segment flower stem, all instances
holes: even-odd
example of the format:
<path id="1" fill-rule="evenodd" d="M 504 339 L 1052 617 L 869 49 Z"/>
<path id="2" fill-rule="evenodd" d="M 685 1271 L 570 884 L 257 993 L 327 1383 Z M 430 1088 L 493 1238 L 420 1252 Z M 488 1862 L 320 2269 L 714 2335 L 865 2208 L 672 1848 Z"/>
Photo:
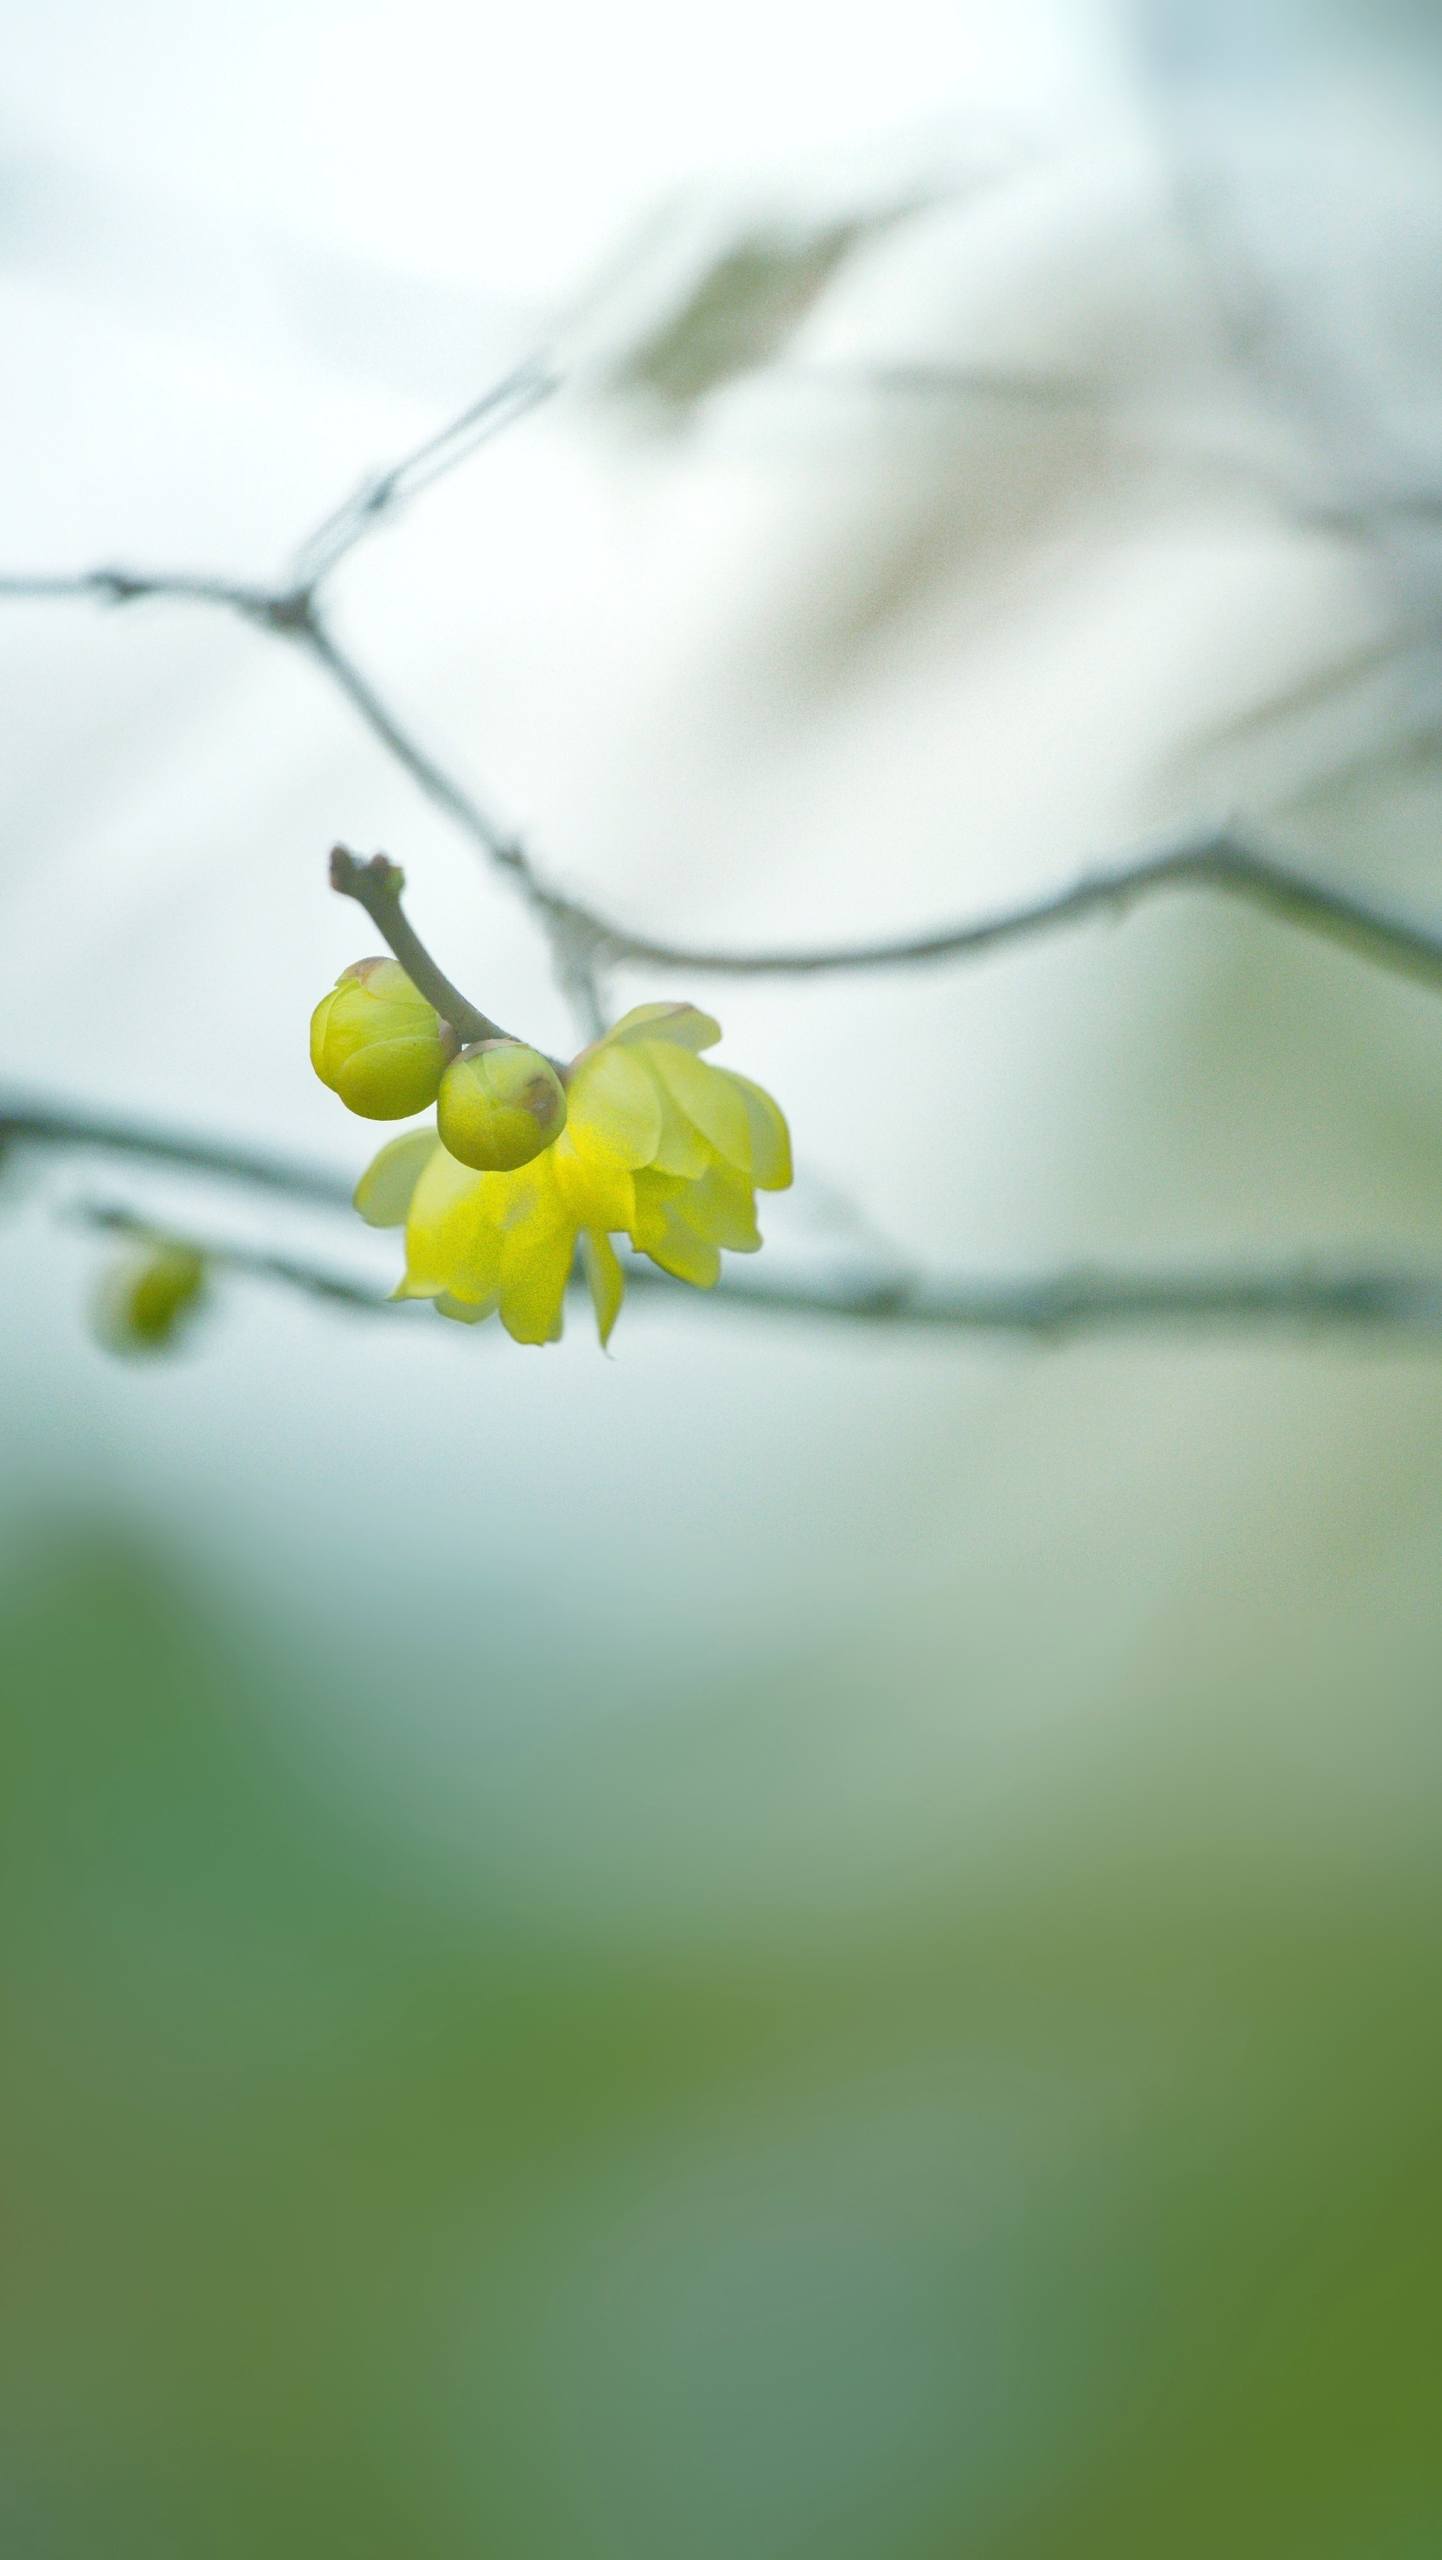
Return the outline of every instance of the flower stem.
<path id="1" fill-rule="evenodd" d="M 337 845 L 330 859 L 330 885 L 339 894 L 350 897 L 362 907 L 414 985 L 465 1045 L 507 1036 L 496 1023 L 468 1001 L 438 966 L 406 917 L 400 901 L 405 879 L 402 869 L 380 853 L 366 860 Z"/>

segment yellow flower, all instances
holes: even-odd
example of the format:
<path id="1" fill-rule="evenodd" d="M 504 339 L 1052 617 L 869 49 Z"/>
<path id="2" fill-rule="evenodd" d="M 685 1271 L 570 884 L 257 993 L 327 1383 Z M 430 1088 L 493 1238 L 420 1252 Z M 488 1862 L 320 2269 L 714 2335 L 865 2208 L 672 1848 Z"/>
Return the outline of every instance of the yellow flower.
<path id="1" fill-rule="evenodd" d="M 399 1295 L 432 1299 L 442 1314 L 473 1322 L 497 1311 L 514 1340 L 538 1344 L 560 1338 L 564 1297 L 579 1248 L 603 1344 L 608 1340 L 624 1295 L 624 1273 L 610 1238 L 621 1234 L 664 1270 L 697 1286 L 715 1285 L 722 1250 L 756 1251 L 755 1190 L 787 1188 L 792 1177 L 789 1138 L 781 1110 L 760 1087 L 698 1055 L 721 1037 L 716 1022 L 688 1005 L 638 1007 L 575 1061 L 569 1075 L 567 1125 L 552 1145 L 517 1170 L 477 1173 L 457 1162 L 428 1130 L 409 1134 L 383 1149 L 357 1188 L 356 1205 L 371 1224 L 406 1226 L 407 1269 Z"/>
<path id="2" fill-rule="evenodd" d="M 455 1053 L 456 1041 L 395 959 L 377 957 L 352 964 L 316 1008 L 311 1021 L 310 1052 L 315 1073 L 356 1115 L 376 1119 L 405 1118 L 435 1102 L 444 1069 Z"/>

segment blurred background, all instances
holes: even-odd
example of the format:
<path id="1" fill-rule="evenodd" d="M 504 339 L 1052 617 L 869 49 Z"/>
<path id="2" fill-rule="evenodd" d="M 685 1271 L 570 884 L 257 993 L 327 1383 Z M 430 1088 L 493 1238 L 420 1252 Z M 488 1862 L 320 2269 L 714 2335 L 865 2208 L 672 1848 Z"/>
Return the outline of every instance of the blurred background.
<path id="1" fill-rule="evenodd" d="M 18 2559 L 945 2560 L 943 2555 L 1408 2560 L 1437 2552 L 1442 1363 L 1414 1342 L 1160 1336 L 1048 1347 L 637 1298 L 605 1360 L 582 1322 L 544 1356 L 424 1318 L 384 1321 L 233 1274 L 171 1359 L 116 1360 L 91 1319 L 112 1253 L 88 1204 L 389 1282 L 395 1247 L 338 1217 L 112 1157 L 13 1151 L 0 1186 L 0 1561 L 7 2241 L 0 2517 Z M 1235 816 L 1340 884 L 1441 916 L 1442 37 L 1424 0 L 1044 0 L 612 7 L 12 0 L 0 121 L 0 298 L 7 351 L 0 569 L 64 574 L 117 564 L 270 581 L 326 511 L 545 343 L 563 387 L 356 546 L 330 591 L 336 630 L 426 745 L 521 829 L 552 877 L 644 932 L 706 946 L 903 933 L 1047 889 L 1159 832 Z M 1002 1277 L 1068 1266 L 1442 1258 L 1442 1020 L 1435 997 L 1224 902 L 1189 895 L 979 962 L 877 976 L 701 982 L 618 968 L 612 1003 L 695 996 L 792 1116 L 799 1183 L 768 1208 L 766 1269 Z M 463 984 L 546 1046 L 573 1045 L 568 1005 L 533 919 L 298 650 L 235 617 L 182 603 L 0 605 L 6 719 L 0 1086 L 304 1155 L 353 1178 L 370 1146 L 305 1064 L 309 1009 L 359 945 L 323 874 L 337 836 L 404 861 L 416 919 Z"/>

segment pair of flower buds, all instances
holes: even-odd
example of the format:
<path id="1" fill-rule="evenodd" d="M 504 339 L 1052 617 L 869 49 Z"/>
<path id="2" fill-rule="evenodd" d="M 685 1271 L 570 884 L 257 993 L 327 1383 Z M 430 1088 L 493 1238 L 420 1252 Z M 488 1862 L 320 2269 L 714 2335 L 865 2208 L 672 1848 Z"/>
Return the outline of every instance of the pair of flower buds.
<path id="1" fill-rule="evenodd" d="M 394 958 L 378 957 L 352 963 L 317 1007 L 311 1022 L 310 1055 L 316 1074 L 358 1116 L 378 1120 L 404 1119 L 436 1105 L 439 1138 L 452 1158 L 476 1171 L 513 1171 L 534 1159 L 558 1137 L 567 1120 L 566 1092 L 553 1063 L 530 1045 L 504 1036 L 463 1047 Z"/>

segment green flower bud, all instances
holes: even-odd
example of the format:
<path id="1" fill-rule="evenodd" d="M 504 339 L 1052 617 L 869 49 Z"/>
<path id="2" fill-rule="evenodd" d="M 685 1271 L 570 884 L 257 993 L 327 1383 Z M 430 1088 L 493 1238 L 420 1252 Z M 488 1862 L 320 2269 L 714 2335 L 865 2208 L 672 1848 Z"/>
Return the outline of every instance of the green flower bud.
<path id="1" fill-rule="evenodd" d="M 515 1040 L 493 1039 L 468 1047 L 446 1069 L 440 1083 L 437 1118 L 440 1137 L 447 1151 L 460 1162 L 477 1170 L 512 1170 L 532 1160 L 554 1141 L 567 1122 L 566 1095 L 553 1065 L 535 1049 Z"/>
<path id="2" fill-rule="evenodd" d="M 427 1108 L 435 1101 L 443 1072 L 456 1047 L 454 1036 L 394 959 L 380 956 L 352 964 L 314 1010 L 310 1035 L 310 1057 L 317 1076 L 357 1115 L 373 1119 L 401 1119 Z"/>
<path id="3" fill-rule="evenodd" d="M 127 1352 L 152 1352 L 167 1349 L 196 1309 L 205 1287 L 206 1267 L 203 1255 L 189 1247 L 159 1242 L 137 1258 L 130 1259 L 111 1275 L 103 1291 L 99 1312 L 99 1329 L 110 1348 Z"/>

